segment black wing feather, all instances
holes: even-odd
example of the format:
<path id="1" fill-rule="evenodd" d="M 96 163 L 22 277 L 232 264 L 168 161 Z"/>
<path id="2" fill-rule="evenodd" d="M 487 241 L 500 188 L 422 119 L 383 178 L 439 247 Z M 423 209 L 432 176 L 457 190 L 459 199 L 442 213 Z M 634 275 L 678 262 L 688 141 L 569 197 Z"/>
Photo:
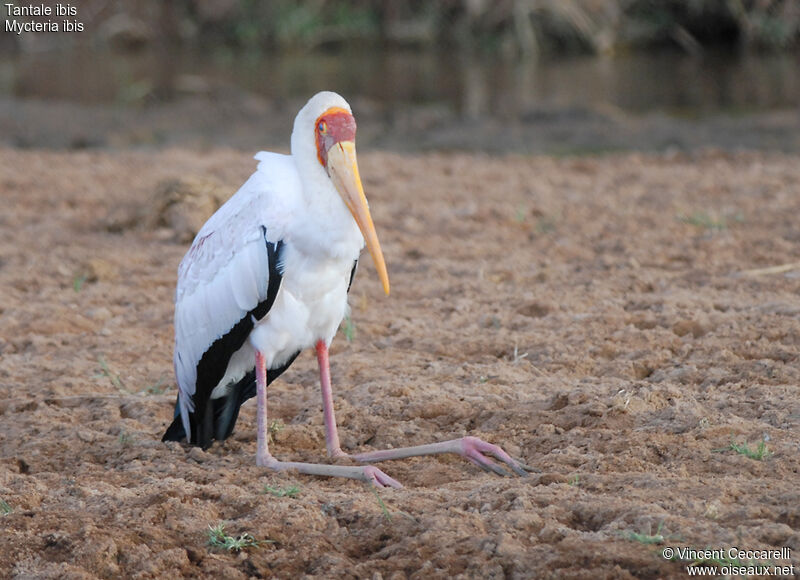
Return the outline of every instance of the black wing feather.
<path id="1" fill-rule="evenodd" d="M 351 287 L 357 270 L 358 263 L 358 259 L 355 259 L 351 271 L 348 284 L 347 292 L 349 293 Z"/>
<path id="2" fill-rule="evenodd" d="M 226 334 L 219 338 L 205 351 L 197 365 L 197 377 L 194 397 L 195 409 L 189 416 L 191 432 L 190 443 L 208 448 L 214 439 L 225 439 L 231 434 L 237 418 L 240 405 L 255 394 L 254 373 L 248 373 L 222 397 L 211 399 L 211 394 L 224 375 L 231 357 L 243 346 L 254 326 L 254 321 L 263 318 L 271 309 L 281 285 L 283 273 L 282 261 L 283 241 L 271 242 L 266 239 L 267 230 L 263 225 L 262 229 L 268 257 L 269 275 L 266 297 L 235 324 Z M 186 436 L 178 413 L 161 440 L 179 440 Z M 283 367 L 268 370 L 268 381 L 274 380 L 294 361 L 296 353 Z"/>

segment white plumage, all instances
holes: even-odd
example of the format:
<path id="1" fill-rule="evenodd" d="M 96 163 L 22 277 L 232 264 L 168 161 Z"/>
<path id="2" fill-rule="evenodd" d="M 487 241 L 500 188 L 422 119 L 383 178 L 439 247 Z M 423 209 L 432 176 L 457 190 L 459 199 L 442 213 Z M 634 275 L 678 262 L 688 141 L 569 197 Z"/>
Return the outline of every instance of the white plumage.
<path id="1" fill-rule="evenodd" d="M 330 457 L 347 457 L 340 447 L 334 412 L 327 349 L 347 311 L 347 296 L 360 252 L 366 243 L 386 294 L 390 293 L 388 275 L 358 171 L 355 149 L 355 122 L 349 105 L 336 93 L 325 92 L 315 95 L 296 116 L 289 155 L 259 152 L 257 171 L 201 228 L 179 267 L 175 303 L 175 338 L 174 365 L 179 391 L 175 418 L 162 440 L 182 440 L 205 447 L 232 434 L 241 404 L 251 397 L 257 397 L 257 464 L 275 470 L 293 469 L 306 474 L 352 478 L 400 488 L 400 484 L 372 465 L 351 466 L 279 461 L 269 453 L 266 393 L 268 383 L 282 373 L 302 350 L 315 346 L 318 358 L 327 451 Z M 503 474 L 507 472 L 484 454 L 492 455 L 520 475 L 528 469 L 498 447 L 471 436 L 440 443 L 362 453 L 351 457 L 360 463 L 439 453 L 457 453 L 485 469 Z"/>
<path id="2" fill-rule="evenodd" d="M 279 367 L 298 352 L 311 347 L 319 340 L 330 343 L 346 313 L 348 284 L 351 271 L 364 245 L 364 239 L 346 206 L 322 167 L 316 163 L 315 145 L 308 132 L 295 130 L 292 139 L 293 156 L 261 152 L 254 157 L 260 162 L 255 173 L 206 223 L 198 233 L 179 267 L 175 303 L 175 340 L 174 363 L 180 395 L 180 412 L 186 433 L 191 433 L 189 415 L 194 409 L 198 364 L 205 351 L 266 298 L 270 274 L 265 243 L 283 243 L 280 266 L 284 276 L 274 302 L 265 317 L 256 321 L 247 341 L 231 357 L 224 375 L 214 388 L 212 399 L 225 395 L 225 390 L 254 368 L 254 351 L 263 352 L 268 368 Z M 350 108 L 343 99 L 333 93 L 320 93 L 298 114 L 297 123 L 304 129 L 326 110 L 332 107 Z M 310 151 L 316 166 L 302 163 L 302 153 Z"/>

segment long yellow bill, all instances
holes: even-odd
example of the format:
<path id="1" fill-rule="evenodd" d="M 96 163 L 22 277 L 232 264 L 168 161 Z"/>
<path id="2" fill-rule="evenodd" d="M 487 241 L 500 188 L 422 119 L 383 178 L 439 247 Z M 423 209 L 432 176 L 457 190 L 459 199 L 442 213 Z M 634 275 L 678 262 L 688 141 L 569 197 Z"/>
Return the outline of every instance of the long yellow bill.
<path id="1" fill-rule="evenodd" d="M 386 294 L 390 293 L 390 288 L 387 270 L 382 252 L 370 213 L 367 200 L 363 189 L 357 164 L 355 145 L 354 141 L 342 141 L 333 145 L 327 152 L 327 170 L 332 181 L 354 218 L 365 240 L 367 248 L 372 258 Z"/>

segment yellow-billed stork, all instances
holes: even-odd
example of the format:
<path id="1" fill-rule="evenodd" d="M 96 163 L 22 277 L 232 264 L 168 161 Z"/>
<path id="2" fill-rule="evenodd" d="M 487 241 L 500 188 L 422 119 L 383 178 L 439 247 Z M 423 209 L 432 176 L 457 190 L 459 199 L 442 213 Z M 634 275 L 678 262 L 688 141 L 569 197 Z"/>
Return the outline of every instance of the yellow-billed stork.
<path id="1" fill-rule="evenodd" d="M 257 399 L 257 464 L 275 470 L 295 470 L 306 474 L 352 478 L 383 486 L 400 487 L 399 483 L 375 467 L 287 462 L 275 459 L 268 450 L 266 386 L 286 370 L 302 350 L 315 346 L 319 365 L 327 451 L 330 458 L 349 456 L 340 449 L 334 412 L 327 350 L 348 309 L 347 297 L 365 241 L 387 295 L 389 291 L 388 275 L 359 175 L 355 146 L 356 124 L 348 103 L 336 93 L 320 92 L 297 113 L 291 138 L 291 155 L 260 152 L 254 157 L 260 162 L 257 171 L 201 228 L 179 267 L 175 303 L 175 336 L 174 365 L 179 392 L 174 420 L 162 438 L 206 447 L 231 435 L 242 404 L 254 395 Z M 522 476 L 529 468 L 497 447 L 471 436 L 446 442 L 351 455 L 361 463 L 448 452 L 457 453 L 486 470 L 509 473 L 486 455 L 491 455 Z"/>

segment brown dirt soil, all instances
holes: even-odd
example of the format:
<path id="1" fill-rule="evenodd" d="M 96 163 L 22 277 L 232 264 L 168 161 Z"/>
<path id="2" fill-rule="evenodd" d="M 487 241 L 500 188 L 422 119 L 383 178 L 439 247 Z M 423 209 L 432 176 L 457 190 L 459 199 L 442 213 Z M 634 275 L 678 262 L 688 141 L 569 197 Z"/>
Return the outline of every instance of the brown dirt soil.
<path id="1" fill-rule="evenodd" d="M 489 475 L 455 456 L 387 462 L 382 469 L 404 483 L 405 489 L 374 492 L 359 482 L 267 473 L 255 466 L 254 404 L 246 404 L 233 438 L 206 451 L 159 441 L 171 417 L 175 391 L 171 368 L 173 287 L 190 217 L 175 223 L 175 204 L 188 203 L 194 212 L 209 211 L 186 191 L 216 191 L 220 183 L 233 192 L 256 166 L 249 155 L 230 150 L 99 153 L 0 152 L 0 439 L 0 496 L 12 510 L 0 518 L 0 578 L 300 578 L 686 578 L 686 562 L 664 560 L 664 546 L 703 548 L 792 548 L 790 560 L 773 560 L 800 568 L 800 269 L 742 275 L 747 270 L 800 261 L 800 157 L 775 154 L 622 155 L 566 159 L 439 154 L 416 156 L 361 152 L 361 169 L 390 271 L 393 295 L 386 299 L 366 258 L 351 293 L 354 337 L 333 342 L 332 369 L 340 431 L 347 451 L 416 444 L 473 434 L 499 444 L 541 471 L 522 479 Z M 281 459 L 324 460 L 324 443 L 315 358 L 308 352 L 270 389 L 271 417 L 283 420 L 273 450 Z M 272 541 L 234 554 L 207 546 L 207 527 L 222 521 L 230 532 Z M 733 441 L 754 446 L 765 438 L 771 455 L 760 462 L 725 448 Z M 263 488 L 300 486 L 297 497 L 274 497 Z"/>

